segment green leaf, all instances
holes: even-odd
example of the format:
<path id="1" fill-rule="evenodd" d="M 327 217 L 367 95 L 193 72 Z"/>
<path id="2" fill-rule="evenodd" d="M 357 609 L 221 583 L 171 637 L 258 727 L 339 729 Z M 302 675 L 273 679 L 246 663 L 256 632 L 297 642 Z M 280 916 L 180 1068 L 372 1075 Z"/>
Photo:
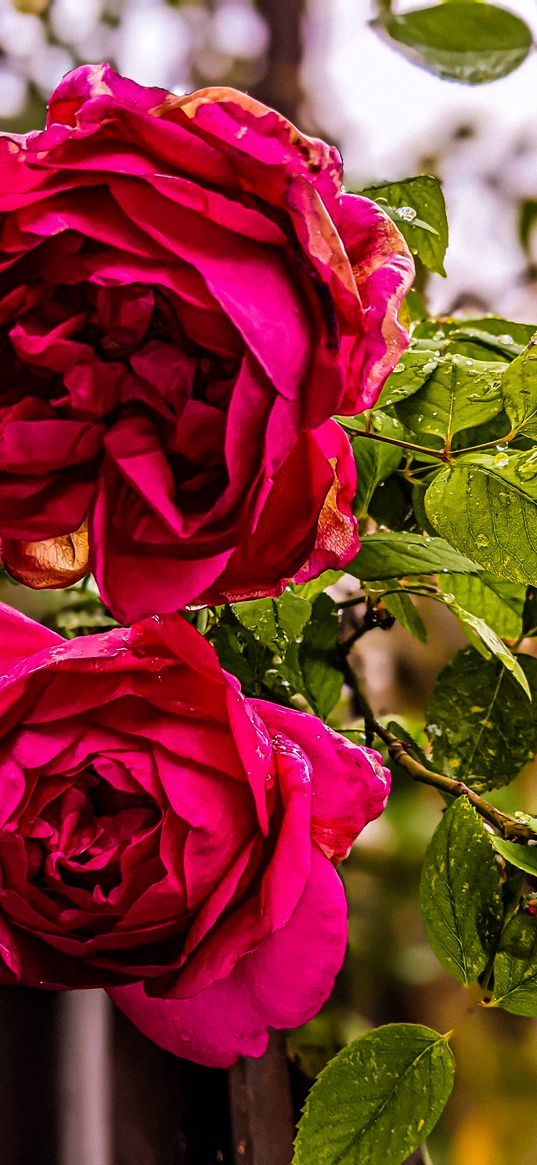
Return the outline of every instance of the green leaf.
<path id="1" fill-rule="evenodd" d="M 303 599 L 306 599 L 311 602 L 322 592 L 339 581 L 342 577 L 344 572 L 340 570 L 327 570 L 317 577 L 303 584 L 294 584 L 293 591 Z"/>
<path id="2" fill-rule="evenodd" d="M 462 608 L 451 592 L 436 592 L 420 581 L 413 583 L 401 583 L 397 579 L 386 580 L 384 584 L 378 580 L 366 585 L 366 590 L 376 601 L 380 600 L 403 624 L 413 634 L 420 638 L 426 633 L 418 613 L 414 611 L 418 625 L 409 610 L 410 594 L 440 602 L 448 607 L 458 620 L 471 645 L 486 658 L 493 654 L 511 674 L 531 701 L 532 697 L 527 678 L 517 658 L 485 620 Z"/>
<path id="3" fill-rule="evenodd" d="M 427 639 L 427 631 L 424 623 L 417 609 L 407 593 L 402 590 L 395 593 L 383 596 L 383 604 L 391 614 L 395 617 L 402 627 L 421 642 L 425 643 Z"/>
<path id="4" fill-rule="evenodd" d="M 384 579 L 419 574 L 435 573 L 442 571 L 457 573 L 474 573 L 480 569 L 468 558 L 462 555 L 444 540 L 440 538 L 429 538 L 419 534 L 398 532 L 368 535 L 363 537 L 360 551 L 357 556 L 346 568 L 347 572 L 364 581 Z"/>
<path id="5" fill-rule="evenodd" d="M 465 356 L 482 360 L 511 360 L 521 353 L 529 342 L 535 329 L 535 325 L 508 321 L 500 317 L 486 316 L 487 317 L 462 318 L 446 317 L 424 321 L 416 326 L 413 335 L 413 346 L 425 339 L 430 339 L 435 347 L 443 351 L 456 351 Z"/>
<path id="6" fill-rule="evenodd" d="M 390 1024 L 379 1028 L 350 1043 L 323 1070 L 310 1092 L 298 1127 L 293 1165 L 373 1165 L 400 1165 L 424 1140 L 436 1123 L 452 1090 L 454 1075 L 454 1059 L 445 1037 L 422 1025 Z"/>
<path id="7" fill-rule="evenodd" d="M 524 352 L 509 365 L 502 376 L 501 389 L 505 410 L 511 422 L 513 431 L 521 432 L 528 437 L 537 438 L 537 337 L 531 340 Z"/>
<path id="8" fill-rule="evenodd" d="M 517 658 L 483 619 L 465 610 L 456 602 L 451 594 L 447 593 L 435 596 L 437 600 L 445 602 L 458 619 L 472 646 L 476 648 L 485 658 L 494 655 L 522 688 L 530 701 L 532 697 L 528 682 Z"/>
<path id="9" fill-rule="evenodd" d="M 305 628 L 298 652 L 298 660 L 304 683 L 304 691 L 313 710 L 324 719 L 328 716 L 340 697 L 343 679 L 340 655 L 338 648 L 339 624 L 337 605 L 324 592 L 315 599 L 312 609 L 312 618 Z"/>
<path id="10" fill-rule="evenodd" d="M 311 603 L 305 598 L 286 590 L 279 599 L 267 599 L 241 602 L 230 604 L 234 614 L 243 627 L 254 634 L 257 640 L 266 647 L 271 647 L 285 650 L 288 644 L 300 636 L 311 615 L 312 610 Z"/>
<path id="11" fill-rule="evenodd" d="M 471 360 L 458 354 L 447 354 L 431 374 L 425 385 L 409 398 L 396 404 L 395 412 L 411 439 L 422 444 L 424 435 L 437 437 L 450 446 L 455 435 L 467 429 L 487 423 L 503 412 L 504 405 L 501 389 L 501 371 L 505 366 L 496 362 Z"/>
<path id="12" fill-rule="evenodd" d="M 515 582 L 533 584 L 537 582 L 537 447 L 530 451 L 489 454 L 476 454 L 463 456 L 453 465 L 442 469 L 433 479 L 425 496 L 426 512 L 434 528 L 462 553 L 468 553 L 487 571 Z"/>
<path id="13" fill-rule="evenodd" d="M 504 77 L 515 69 L 525 60 L 532 46 L 532 36 L 526 24 L 511 12 L 487 3 L 457 2 L 416 10 L 398 16 L 385 10 L 373 24 L 382 32 L 411 60 L 441 77 L 472 84 L 488 82 Z"/>
<path id="14" fill-rule="evenodd" d="M 518 869 L 522 870 L 531 875 L 532 877 L 537 878 L 537 847 L 518 844 L 513 842 L 509 842 L 497 837 L 493 837 L 493 843 L 496 850 L 502 857 Z"/>
<path id="15" fill-rule="evenodd" d="M 484 969 L 497 942 L 502 927 L 503 911 L 499 872 L 490 838 L 474 808 L 466 797 L 460 797 L 447 809 L 428 847 L 422 872 L 420 889 L 421 907 L 427 938 L 441 965 L 460 982 L 467 984 L 475 981 Z"/>
<path id="16" fill-rule="evenodd" d="M 522 585 L 496 578 L 494 575 L 484 572 L 474 575 L 439 574 L 438 581 L 441 591 L 451 593 L 462 608 L 474 615 L 478 615 L 502 638 L 517 639 L 522 630 L 522 614 L 525 593 Z"/>
<path id="17" fill-rule="evenodd" d="M 423 264 L 432 271 L 445 276 L 444 258 L 448 243 L 448 226 L 444 199 L 439 179 L 430 175 L 422 175 L 387 184 L 376 184 L 365 189 L 362 193 L 377 203 L 390 214 L 407 242 L 412 252 L 418 255 Z"/>
<path id="18" fill-rule="evenodd" d="M 410 348 L 404 353 L 386 382 L 378 402 L 380 409 L 391 406 L 412 395 L 421 389 L 438 367 L 442 358 L 439 352 L 427 350 L 414 350 Z"/>
<path id="19" fill-rule="evenodd" d="M 494 989 L 491 1004 L 515 1014 L 532 1017 L 537 1015 L 537 919 L 518 912 L 507 925 L 502 936 L 499 949 L 494 962 Z"/>
<path id="20" fill-rule="evenodd" d="M 377 485 L 385 481 L 398 466 L 401 460 L 402 449 L 366 438 L 361 439 L 357 437 L 353 442 L 353 450 L 356 461 L 358 474 L 358 487 L 356 496 L 355 511 L 358 518 L 367 516 L 371 499 Z"/>
<path id="21" fill-rule="evenodd" d="M 537 699 L 528 704 L 510 674 L 494 660 L 485 660 L 473 650 L 465 649 L 458 652 L 440 675 L 434 688 L 427 707 L 427 733 L 432 743 L 434 764 L 448 775 L 464 781 L 476 789 L 500 787 L 509 783 L 537 752 Z M 520 653 L 517 657 L 533 693 L 537 695 L 537 659 Z"/>

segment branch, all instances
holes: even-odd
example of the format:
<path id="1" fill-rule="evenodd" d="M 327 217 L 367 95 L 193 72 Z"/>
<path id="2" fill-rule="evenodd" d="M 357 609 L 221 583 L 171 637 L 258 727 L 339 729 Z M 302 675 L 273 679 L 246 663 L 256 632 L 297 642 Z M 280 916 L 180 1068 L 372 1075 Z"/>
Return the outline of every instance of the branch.
<path id="1" fill-rule="evenodd" d="M 359 689 L 356 676 L 345 659 L 345 679 L 352 689 L 364 720 L 366 732 L 366 741 L 371 742 L 376 734 L 386 745 L 389 755 L 393 761 L 416 781 L 435 788 L 444 794 L 455 798 L 466 796 L 479 814 L 486 821 L 505 839 L 535 839 L 535 834 L 532 828 L 500 810 L 482 798 L 464 783 L 427 768 L 410 755 L 407 745 L 388 730 L 376 719 L 368 703 Z"/>
<path id="2" fill-rule="evenodd" d="M 439 459 L 444 463 L 451 463 L 452 459 L 451 454 L 443 450 L 436 450 L 431 448 L 389 437 L 369 431 L 358 431 L 346 427 L 343 420 L 339 420 L 340 425 L 345 428 L 348 435 L 354 440 L 360 438 L 370 439 L 384 443 L 394 445 L 403 449 L 424 454 L 433 458 Z"/>

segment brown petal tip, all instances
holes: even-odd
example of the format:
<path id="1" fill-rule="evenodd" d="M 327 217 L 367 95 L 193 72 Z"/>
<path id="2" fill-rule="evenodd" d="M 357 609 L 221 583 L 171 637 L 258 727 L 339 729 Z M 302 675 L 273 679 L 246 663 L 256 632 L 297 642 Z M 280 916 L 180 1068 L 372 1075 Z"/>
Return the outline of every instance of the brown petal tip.
<path id="1" fill-rule="evenodd" d="M 15 580 L 33 589 L 62 588 L 70 586 L 83 578 L 89 571 L 89 553 L 87 527 L 85 521 L 77 530 L 71 533 L 40 541 L 23 541 L 3 539 L 1 546 L 1 558 L 6 569 Z"/>

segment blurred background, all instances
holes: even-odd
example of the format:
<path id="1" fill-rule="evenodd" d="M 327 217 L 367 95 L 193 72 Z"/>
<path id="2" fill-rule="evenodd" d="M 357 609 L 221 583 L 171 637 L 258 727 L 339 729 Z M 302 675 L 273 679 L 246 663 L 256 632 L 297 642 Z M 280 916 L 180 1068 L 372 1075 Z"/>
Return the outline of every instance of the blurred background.
<path id="1" fill-rule="evenodd" d="M 304 129 L 336 143 L 343 153 L 348 189 L 429 171 L 443 179 L 450 229 L 446 280 L 433 275 L 428 284 L 428 305 L 436 313 L 491 311 L 508 319 L 537 322 L 537 232 L 528 227 L 537 204 L 537 62 L 534 53 L 513 75 L 474 89 L 438 80 L 391 51 L 368 26 L 373 12 L 368 0 L 155 0 L 0 0 L 0 129 L 23 131 L 41 126 L 48 93 L 64 73 L 77 64 L 106 59 L 140 83 L 163 86 L 178 93 L 207 84 L 235 85 L 278 107 Z M 536 1165 L 537 1031 L 535 1022 L 474 1006 L 471 996 L 445 975 L 426 944 L 418 908 L 419 871 L 425 848 L 440 817 L 441 801 L 431 790 L 413 788 L 397 774 L 388 813 L 366 832 L 344 872 L 351 904 L 349 957 L 330 1004 L 316 1021 L 291 1037 L 291 1050 L 304 1072 L 313 1076 L 336 1049 L 374 1024 L 396 1021 L 424 1022 L 442 1031 L 455 1027 L 453 1043 L 458 1069 L 456 1091 L 429 1145 L 434 1165 Z M 375 712 L 395 716 L 419 736 L 434 677 L 460 643 L 454 621 L 436 610 L 427 645 L 418 644 L 401 629 L 370 631 L 357 647 L 356 664 L 363 673 Z M 87 1128 L 87 1149 L 69 1142 L 69 1126 L 63 1136 L 62 1165 L 108 1165 L 106 1068 L 109 1025 L 107 1006 L 95 992 L 66 1007 L 61 1023 L 72 1056 L 60 1085 L 66 1105 Z M 36 596 L 4 582 L 2 599 L 46 621 L 61 599 L 52 593 Z M 536 776 L 528 770 L 503 796 L 502 807 L 537 811 Z M 535 0 L 510 0 L 509 6 L 537 32 Z M 155 1163 L 148 1143 L 124 1160 Z M 90 1032 L 92 1054 L 84 1058 Z"/>

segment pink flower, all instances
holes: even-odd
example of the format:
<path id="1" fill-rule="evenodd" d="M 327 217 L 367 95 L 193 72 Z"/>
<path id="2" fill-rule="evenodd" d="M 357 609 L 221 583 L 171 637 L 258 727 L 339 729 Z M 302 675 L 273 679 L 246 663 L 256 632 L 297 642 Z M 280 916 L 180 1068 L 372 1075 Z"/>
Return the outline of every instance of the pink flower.
<path id="1" fill-rule="evenodd" d="M 242 696 L 237 680 L 223 671 L 211 646 L 179 616 L 153 617 L 130 628 L 68 641 L 4 606 L 0 610 L 0 983 L 64 988 L 106 986 L 112 998 L 149 1037 L 175 1053 L 208 1065 L 229 1066 L 240 1053 L 260 1056 L 267 1044 L 267 1028 L 293 1027 L 310 1019 L 328 996 L 346 946 L 346 904 L 335 867 L 366 823 L 383 811 L 390 780 L 377 753 L 349 743 L 312 716 Z"/>
<path id="2" fill-rule="evenodd" d="M 104 65 L 81 67 L 65 77 L 51 97 L 45 131 L 0 137 L 0 335 L 3 381 L 0 421 L 0 532 L 6 565 L 24 581 L 40 585 L 41 550 L 26 546 L 89 527 L 89 561 L 105 601 L 121 622 L 199 602 L 279 593 L 290 577 L 306 578 L 350 561 L 358 545 L 351 505 L 356 473 L 348 441 L 330 416 L 371 407 L 408 340 L 396 316 L 414 271 L 411 257 L 395 225 L 368 199 L 343 193 L 338 151 L 303 135 L 281 116 L 238 91 L 216 87 L 181 97 L 138 86 Z M 73 570 L 58 575 L 58 586 L 74 580 Z M 77 577 L 89 567 L 79 559 Z"/>

